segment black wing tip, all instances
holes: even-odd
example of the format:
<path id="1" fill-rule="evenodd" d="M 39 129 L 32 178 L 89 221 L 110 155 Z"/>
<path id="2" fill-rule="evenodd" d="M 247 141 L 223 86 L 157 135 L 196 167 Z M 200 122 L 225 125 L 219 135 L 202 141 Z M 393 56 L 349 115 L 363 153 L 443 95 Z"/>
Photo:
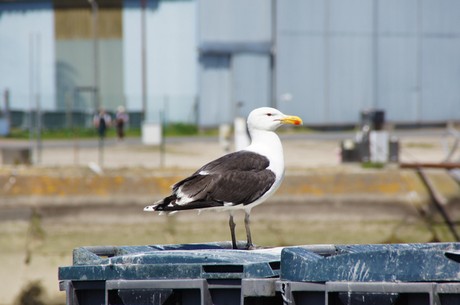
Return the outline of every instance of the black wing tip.
<path id="1" fill-rule="evenodd" d="M 149 206 L 144 207 L 143 211 L 149 212 L 160 211 L 162 210 L 158 208 L 160 207 L 157 205 L 151 205 Z"/>
<path id="2" fill-rule="evenodd" d="M 144 211 L 150 212 L 159 211 L 165 211 L 168 206 L 173 201 L 177 199 L 176 195 L 173 194 L 173 195 L 167 197 L 157 202 L 156 202 L 152 205 L 151 205 L 144 207 Z"/>

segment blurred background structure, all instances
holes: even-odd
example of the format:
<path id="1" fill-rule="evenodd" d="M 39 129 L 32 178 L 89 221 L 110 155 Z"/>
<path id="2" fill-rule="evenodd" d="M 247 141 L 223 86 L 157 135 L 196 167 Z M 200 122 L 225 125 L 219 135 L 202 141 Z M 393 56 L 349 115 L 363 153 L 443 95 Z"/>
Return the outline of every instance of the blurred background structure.
<path id="1" fill-rule="evenodd" d="M 46 126 L 63 125 L 74 115 L 74 124 L 89 124 L 81 117 L 101 106 L 113 111 L 119 105 L 124 105 L 132 115 L 131 123 L 139 126 L 144 114 L 147 121 L 158 121 L 160 111 L 167 113 L 168 121 L 194 123 L 204 127 L 231 122 L 238 113 L 244 116 L 253 108 L 264 105 L 274 106 L 287 113 L 297 113 L 307 125 L 340 125 L 355 124 L 362 109 L 371 108 L 385 109 L 387 121 L 408 124 L 438 123 L 458 119 L 460 115 L 460 73 L 460 2 L 451 0 L 370 1 L 300 0 L 284 1 L 184 0 L 180 1 L 138 0 L 32 0 L 0 0 L 0 90 L 9 92 L 13 125 L 27 124 L 21 113 L 38 110 L 48 117 L 43 121 Z M 245 102 L 241 110 L 236 109 L 239 101 Z"/>

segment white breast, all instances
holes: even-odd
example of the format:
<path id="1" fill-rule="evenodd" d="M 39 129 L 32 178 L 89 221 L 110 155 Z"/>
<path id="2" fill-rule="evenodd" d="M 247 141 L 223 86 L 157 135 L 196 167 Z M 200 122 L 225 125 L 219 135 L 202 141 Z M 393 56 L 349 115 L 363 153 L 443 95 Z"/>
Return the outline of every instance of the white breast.
<path id="1" fill-rule="evenodd" d="M 270 189 L 260 198 L 250 204 L 245 206 L 246 211 L 263 202 L 273 194 L 278 188 L 284 178 L 285 169 L 284 164 L 284 156 L 282 144 L 277 134 L 274 132 L 269 131 L 253 130 L 251 134 L 252 141 L 251 145 L 244 149 L 250 151 L 266 156 L 270 162 L 268 169 L 274 172 L 276 178 L 274 183 Z"/>
<path id="2" fill-rule="evenodd" d="M 269 160 L 270 164 L 268 168 L 274 172 L 276 176 L 276 181 L 283 178 L 285 169 L 284 164 L 284 157 L 283 148 L 280 140 L 278 136 L 275 132 L 267 131 L 255 130 L 251 132 L 252 141 L 251 145 L 244 149 L 250 151 L 266 156 Z"/>

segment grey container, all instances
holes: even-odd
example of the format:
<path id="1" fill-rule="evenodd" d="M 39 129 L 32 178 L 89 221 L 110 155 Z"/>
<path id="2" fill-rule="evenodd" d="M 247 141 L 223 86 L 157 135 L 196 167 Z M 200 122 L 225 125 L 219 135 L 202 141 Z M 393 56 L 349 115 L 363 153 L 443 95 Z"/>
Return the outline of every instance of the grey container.
<path id="1" fill-rule="evenodd" d="M 291 304 L 338 304 L 413 305 L 425 305 L 443 304 L 447 305 L 460 304 L 460 243 L 433 243 L 429 244 L 358 245 L 343 245 L 329 246 L 329 250 L 320 252 L 312 250 L 310 246 L 285 248 L 282 252 L 280 281 L 277 282 L 277 290 L 281 292 L 284 299 Z"/>
<path id="2" fill-rule="evenodd" d="M 60 289 L 66 291 L 68 305 L 104 304 L 108 305 L 185 304 L 279 304 L 339 305 L 343 304 L 404 305 L 449 305 L 460 304 L 460 243 L 405 244 L 385 245 L 313 245 L 248 251 L 244 250 L 232 250 L 229 242 L 220 243 L 111 247 L 84 247 L 75 249 L 72 266 L 59 268 Z"/>
<path id="3" fill-rule="evenodd" d="M 273 250 L 257 251 L 231 250 L 231 243 L 210 243 L 204 244 L 142 246 L 110 247 L 84 247 L 75 249 L 73 253 L 73 265 L 59 268 L 60 289 L 66 291 L 68 305 L 104 304 L 108 305 L 176 304 L 241 304 L 256 300 L 269 304 L 280 304 L 281 296 L 275 290 L 275 281 L 279 275 L 280 251 Z"/>

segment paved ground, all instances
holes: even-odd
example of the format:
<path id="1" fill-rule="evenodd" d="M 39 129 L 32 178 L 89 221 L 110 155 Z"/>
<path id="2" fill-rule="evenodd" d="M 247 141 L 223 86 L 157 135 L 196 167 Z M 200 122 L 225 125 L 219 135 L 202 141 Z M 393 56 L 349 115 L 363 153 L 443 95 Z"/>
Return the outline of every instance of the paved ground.
<path id="1" fill-rule="evenodd" d="M 112 138 L 106 141 L 103 150 L 100 150 L 97 140 L 80 140 L 44 141 L 40 156 L 36 148 L 33 157 L 35 163 L 44 166 L 85 166 L 91 163 L 102 163 L 103 167 L 111 168 L 138 167 L 158 168 L 162 167 L 194 169 L 224 153 L 223 147 L 219 143 L 217 137 L 190 137 L 188 138 L 166 138 L 164 148 L 144 146 L 138 138 L 127 139 L 123 142 L 118 142 Z M 345 139 L 352 139 L 356 134 L 349 132 L 319 132 L 295 134 L 285 133 L 281 134 L 285 152 L 286 165 L 288 169 L 335 166 L 340 165 L 340 157 L 339 142 Z M 407 131 L 399 131 L 391 134 L 399 139 L 401 145 L 400 156 L 401 162 L 441 162 L 446 155 L 445 143 L 452 143 L 453 138 L 445 137 L 445 129 L 418 129 Z M 0 147 L 30 146 L 37 147 L 35 142 L 0 139 Z"/>

